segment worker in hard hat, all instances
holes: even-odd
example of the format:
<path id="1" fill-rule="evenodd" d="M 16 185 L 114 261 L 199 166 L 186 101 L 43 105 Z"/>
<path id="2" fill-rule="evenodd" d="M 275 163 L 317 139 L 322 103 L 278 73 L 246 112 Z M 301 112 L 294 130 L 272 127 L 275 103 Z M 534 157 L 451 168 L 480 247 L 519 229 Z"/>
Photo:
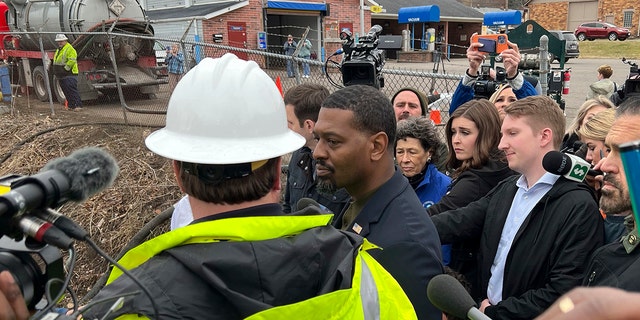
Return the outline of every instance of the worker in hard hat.
<path id="1" fill-rule="evenodd" d="M 194 222 L 148 241 L 126 253 L 120 261 L 149 291 L 151 298 L 144 294 L 126 296 L 121 308 L 115 310 L 108 318 L 126 315 L 173 319 L 290 319 L 294 318 L 317 319 L 363 319 L 365 314 L 382 319 L 416 319 L 410 302 L 396 281 L 368 254 L 367 249 L 375 246 L 356 235 L 340 231 L 330 226 L 332 216 L 311 205 L 301 212 L 285 216 L 279 203 L 281 190 L 280 172 L 281 156 L 300 148 L 305 142 L 301 136 L 288 129 L 283 99 L 274 82 L 254 61 L 243 61 L 230 53 L 216 59 L 206 58 L 185 75 L 178 84 L 169 102 L 165 127 L 151 134 L 146 140 L 147 147 L 158 155 L 171 159 L 178 186 L 188 197 L 194 218 Z M 110 275 L 107 286 L 100 291 L 93 301 L 141 290 L 139 286 L 115 268 Z M 84 317 L 102 317 L 113 303 L 102 303 L 88 309 Z M 371 286 L 368 292 L 360 294 L 361 285 Z"/>
<path id="2" fill-rule="evenodd" d="M 77 52 L 69 42 L 67 36 L 64 34 L 57 34 L 55 40 L 59 47 L 54 54 L 53 67 L 53 73 L 57 78 L 67 101 L 66 107 L 70 110 L 74 111 L 78 111 L 82 110 L 82 103 L 78 89 L 78 81 L 77 77 L 78 73 Z"/>

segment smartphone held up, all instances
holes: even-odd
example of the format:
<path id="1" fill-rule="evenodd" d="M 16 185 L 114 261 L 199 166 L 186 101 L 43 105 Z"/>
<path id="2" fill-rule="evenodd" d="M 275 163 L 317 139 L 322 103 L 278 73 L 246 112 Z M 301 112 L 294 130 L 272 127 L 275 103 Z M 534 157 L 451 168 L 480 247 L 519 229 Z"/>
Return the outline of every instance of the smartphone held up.
<path id="1" fill-rule="evenodd" d="M 493 53 L 500 54 L 505 50 L 509 48 L 508 43 L 508 38 L 506 34 L 494 34 L 480 35 L 474 34 L 471 38 L 471 43 L 480 43 L 483 45 L 476 49 L 481 52 Z"/>

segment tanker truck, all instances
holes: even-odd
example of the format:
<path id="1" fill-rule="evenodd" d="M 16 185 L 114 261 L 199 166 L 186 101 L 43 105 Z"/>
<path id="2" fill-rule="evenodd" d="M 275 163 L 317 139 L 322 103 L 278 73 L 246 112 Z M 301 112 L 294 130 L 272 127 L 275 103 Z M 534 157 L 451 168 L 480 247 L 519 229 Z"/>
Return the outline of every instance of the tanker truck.
<path id="1" fill-rule="evenodd" d="M 62 103 L 66 100 L 53 72 L 47 72 L 45 77 L 45 69 L 53 59 L 57 45 L 54 40 L 56 33 L 65 33 L 78 54 L 78 90 L 83 101 L 96 99 L 101 95 L 116 93 L 118 80 L 124 91 L 153 97 L 159 91 L 159 85 L 167 82 L 166 67 L 157 66 L 154 48 L 153 29 L 137 0 L 5 0 L 0 2 L 0 58 L 10 65 L 12 84 L 31 88 L 40 101 L 48 101 L 47 80 L 56 99 Z M 115 57 L 116 68 L 112 57 Z"/>

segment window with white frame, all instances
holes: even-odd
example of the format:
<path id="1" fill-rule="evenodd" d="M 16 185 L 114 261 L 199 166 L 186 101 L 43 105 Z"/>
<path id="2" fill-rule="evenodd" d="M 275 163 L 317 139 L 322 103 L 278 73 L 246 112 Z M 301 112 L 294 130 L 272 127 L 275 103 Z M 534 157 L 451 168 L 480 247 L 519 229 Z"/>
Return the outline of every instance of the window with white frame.
<path id="1" fill-rule="evenodd" d="M 632 10 L 627 10 L 623 11 L 623 27 L 628 28 L 632 27 L 633 13 L 635 12 Z"/>

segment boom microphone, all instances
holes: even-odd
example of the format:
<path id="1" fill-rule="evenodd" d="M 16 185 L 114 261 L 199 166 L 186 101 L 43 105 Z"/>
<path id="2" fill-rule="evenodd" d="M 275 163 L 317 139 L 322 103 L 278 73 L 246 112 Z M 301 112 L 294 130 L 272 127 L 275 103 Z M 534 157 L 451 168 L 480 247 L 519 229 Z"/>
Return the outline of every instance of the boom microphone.
<path id="1" fill-rule="evenodd" d="M 592 170 L 590 164 L 581 158 L 574 155 L 567 154 L 556 151 L 549 151 L 544 157 L 542 163 L 544 169 L 549 172 L 557 175 L 561 175 L 573 181 L 582 182 L 588 174 L 590 176 L 602 175 L 603 173 L 597 170 Z"/>
<path id="2" fill-rule="evenodd" d="M 0 196 L 0 218 L 9 218 L 29 212 L 36 209 L 43 209 L 56 207 L 68 201 L 81 202 L 100 191 L 112 185 L 118 173 L 119 168 L 115 159 L 109 153 L 98 148 L 90 147 L 75 151 L 67 157 L 57 158 L 46 164 L 42 171 L 34 175 L 14 181 L 9 192 Z"/>
<path id="3" fill-rule="evenodd" d="M 473 299 L 458 280 L 451 276 L 446 274 L 440 274 L 431 279 L 427 287 L 427 295 L 432 304 L 440 310 L 462 319 L 481 320 L 492 320 L 477 308 Z"/>

